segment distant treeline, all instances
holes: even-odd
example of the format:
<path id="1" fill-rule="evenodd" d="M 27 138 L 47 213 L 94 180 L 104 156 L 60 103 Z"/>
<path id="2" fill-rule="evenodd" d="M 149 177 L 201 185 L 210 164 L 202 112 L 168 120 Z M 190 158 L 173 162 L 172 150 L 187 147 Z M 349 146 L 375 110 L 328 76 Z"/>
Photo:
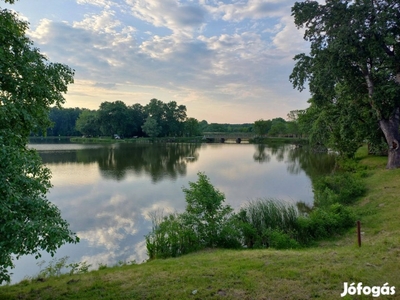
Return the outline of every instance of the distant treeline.
<path id="1" fill-rule="evenodd" d="M 157 99 L 151 99 L 147 105 L 135 104 L 128 107 L 123 101 L 107 102 L 102 102 L 98 110 L 91 110 L 83 108 L 62 108 L 54 107 L 50 109 L 49 116 L 54 125 L 46 131 L 47 136 L 108 136 L 113 137 L 117 135 L 122 138 L 142 137 L 146 136 L 155 137 L 166 137 L 195 136 L 203 135 L 205 133 L 224 133 L 235 132 L 252 133 L 258 136 L 276 136 L 297 135 L 299 134 L 294 121 L 287 121 L 282 118 L 277 118 L 270 120 L 258 120 L 253 123 L 233 124 L 209 123 L 205 120 L 200 121 L 194 118 L 187 117 L 186 112 L 186 106 L 182 105 L 178 105 L 175 101 L 165 103 Z"/>

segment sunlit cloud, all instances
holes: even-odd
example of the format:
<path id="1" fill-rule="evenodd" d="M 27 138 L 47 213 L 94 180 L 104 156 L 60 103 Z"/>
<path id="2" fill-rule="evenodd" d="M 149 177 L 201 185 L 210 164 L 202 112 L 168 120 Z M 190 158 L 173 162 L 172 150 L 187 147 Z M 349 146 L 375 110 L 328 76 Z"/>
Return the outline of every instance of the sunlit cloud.
<path id="1" fill-rule="evenodd" d="M 25 11 L 23 2 L 17 4 L 25 18 L 36 20 L 30 29 L 29 34 L 35 43 L 51 61 L 65 63 L 75 70 L 75 86 L 71 86 L 67 95 L 66 107 L 82 107 L 97 109 L 101 102 L 121 100 L 131 104 L 137 103 L 146 104 L 152 97 L 187 105 L 189 116 L 214 122 L 252 122 L 260 118 L 284 117 L 290 110 L 306 108 L 308 95 L 294 91 L 288 79 L 294 64 L 293 58 L 295 54 L 307 51 L 308 45 L 302 39 L 303 32 L 295 28 L 290 8 L 294 4 L 294 0 L 251 0 L 237 1 L 197 0 L 119 0 L 78 0 L 73 3 L 62 3 L 58 9 L 68 11 L 63 18 L 59 11 L 54 16 L 50 13 L 42 14 L 40 8 Z M 224 111 L 224 115 L 213 113 L 215 109 Z"/>

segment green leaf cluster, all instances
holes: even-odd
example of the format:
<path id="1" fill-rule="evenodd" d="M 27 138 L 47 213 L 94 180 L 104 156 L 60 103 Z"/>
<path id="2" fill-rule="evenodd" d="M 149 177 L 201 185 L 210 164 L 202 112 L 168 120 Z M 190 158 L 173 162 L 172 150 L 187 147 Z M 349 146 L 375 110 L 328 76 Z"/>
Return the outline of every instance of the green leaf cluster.
<path id="1" fill-rule="evenodd" d="M 361 0 L 357 1 L 329 0 L 322 4 L 316 1 L 307 0 L 302 2 L 296 2 L 292 8 L 296 26 L 305 29 L 304 39 L 311 43 L 310 52 L 298 54 L 294 57 L 296 63 L 290 78 L 292 85 L 302 91 L 307 83 L 311 94 L 310 107 L 306 112 L 310 137 L 313 139 L 348 156 L 353 156 L 360 142 L 366 141 L 380 146 L 383 135 L 389 152 L 388 168 L 400 167 L 400 153 L 399 149 L 400 137 L 399 131 L 400 109 L 400 12 L 398 0 L 376 1 Z"/>
<path id="2" fill-rule="evenodd" d="M 13 258 L 29 254 L 39 257 L 42 250 L 54 254 L 57 248 L 66 242 L 73 243 L 79 241 L 70 230 L 68 223 L 62 219 L 59 209 L 46 199 L 46 194 L 51 186 L 50 179 L 50 171 L 43 166 L 37 152 L 27 147 L 28 138 L 30 133 L 46 128 L 50 125 L 49 114 L 50 105 L 61 105 L 64 101 L 63 95 L 67 90 L 67 85 L 73 82 L 73 70 L 62 64 L 48 62 L 46 57 L 42 55 L 25 34 L 28 27 L 27 23 L 19 20 L 17 14 L 8 10 L 0 10 L 0 282 L 10 280 L 8 268 L 13 267 Z"/>
<path id="3" fill-rule="evenodd" d="M 198 172 L 198 181 L 189 183 L 190 188 L 184 188 L 183 190 L 187 204 L 185 212 L 180 214 L 171 214 L 167 216 L 156 214 L 152 215 L 153 227 L 152 232 L 146 235 L 146 245 L 148 254 L 150 259 L 159 258 L 173 257 L 206 248 L 237 248 L 241 246 L 239 229 L 235 221 L 232 217 L 233 209 L 228 205 L 224 205 L 225 195 L 209 183 L 209 179 L 204 173 Z"/>

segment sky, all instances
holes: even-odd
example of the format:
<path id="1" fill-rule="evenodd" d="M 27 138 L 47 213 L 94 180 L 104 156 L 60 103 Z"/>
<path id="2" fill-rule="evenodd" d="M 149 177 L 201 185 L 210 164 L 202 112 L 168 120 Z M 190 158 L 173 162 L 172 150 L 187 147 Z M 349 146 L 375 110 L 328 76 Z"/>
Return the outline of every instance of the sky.
<path id="1" fill-rule="evenodd" d="M 306 91 L 300 92 L 292 87 L 289 77 L 295 63 L 293 58 L 297 53 L 308 52 L 309 44 L 303 40 L 303 31 L 296 28 L 290 10 L 296 0 L 97 0 L 20 0 L 13 5 L 1 3 L 2 8 L 10 8 L 18 12 L 21 17 L 31 23 L 28 34 L 38 48 L 50 61 L 66 64 L 75 70 L 75 83 L 69 86 L 64 107 L 74 107 L 98 109 L 102 102 L 120 100 L 129 105 L 137 103 L 145 105 L 154 97 L 166 103 L 172 101 L 187 107 L 187 116 L 216 123 L 251 123 L 260 119 L 285 118 L 289 111 L 308 107 L 307 101 L 311 95 Z"/>

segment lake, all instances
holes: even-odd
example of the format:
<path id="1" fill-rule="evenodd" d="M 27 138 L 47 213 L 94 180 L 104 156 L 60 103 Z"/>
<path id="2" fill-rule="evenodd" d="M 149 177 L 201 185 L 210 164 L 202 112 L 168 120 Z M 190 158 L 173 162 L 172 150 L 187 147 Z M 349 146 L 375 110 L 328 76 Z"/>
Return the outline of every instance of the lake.
<path id="1" fill-rule="evenodd" d="M 121 262 L 135 261 L 141 263 L 147 259 L 144 237 L 151 229 L 150 213 L 160 209 L 166 213 L 185 210 L 185 200 L 182 188 L 197 180 L 197 172 L 203 172 L 209 177 L 212 184 L 226 195 L 226 203 L 237 209 L 248 201 L 267 197 L 280 199 L 294 203 L 301 201 L 311 205 L 313 201 L 311 178 L 331 172 L 335 159 L 327 154 L 315 153 L 290 145 L 216 144 L 139 144 L 118 143 L 109 145 L 62 143 L 44 144 L 34 143 L 29 146 L 37 149 L 44 163 L 52 172 L 52 182 L 53 186 L 47 198 L 61 209 L 63 218 L 70 222 L 71 230 L 77 233 L 81 240 L 77 245 L 65 245 L 58 250 L 56 258 L 69 257 L 68 262 L 86 262 L 96 269 L 101 264 L 111 266 Z M 51 260 L 51 256 L 45 253 L 41 259 L 35 260 L 33 256 L 25 256 L 16 261 L 16 268 L 12 270 L 12 283 L 18 282 L 27 276 L 37 275 L 40 269 L 37 263 L 45 259 L 45 267 Z"/>

